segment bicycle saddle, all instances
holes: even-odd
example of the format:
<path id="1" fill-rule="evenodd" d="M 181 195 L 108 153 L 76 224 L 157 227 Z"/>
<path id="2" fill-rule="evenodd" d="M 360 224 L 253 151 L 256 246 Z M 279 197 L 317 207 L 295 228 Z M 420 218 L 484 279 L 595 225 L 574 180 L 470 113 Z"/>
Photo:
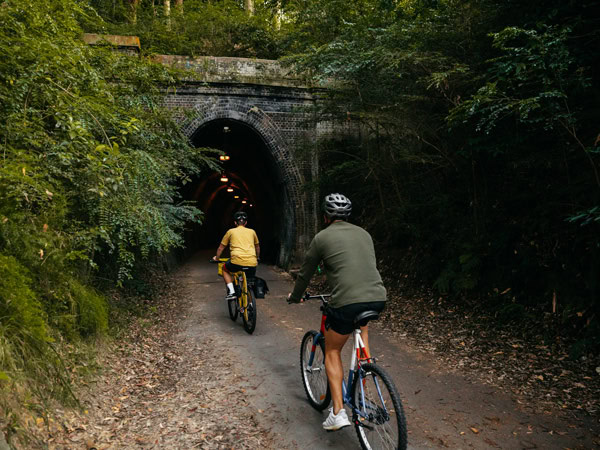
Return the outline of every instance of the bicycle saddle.
<path id="1" fill-rule="evenodd" d="M 369 321 L 372 320 L 377 320 L 379 316 L 379 313 L 375 311 L 364 311 L 356 316 L 354 320 L 354 325 L 357 326 L 366 326 Z"/>

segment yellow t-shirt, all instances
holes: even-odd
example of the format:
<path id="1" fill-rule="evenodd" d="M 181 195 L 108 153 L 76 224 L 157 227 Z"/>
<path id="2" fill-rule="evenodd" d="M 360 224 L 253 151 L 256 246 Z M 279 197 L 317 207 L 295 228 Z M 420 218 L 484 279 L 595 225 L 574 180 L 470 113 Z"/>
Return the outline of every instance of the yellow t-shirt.
<path id="1" fill-rule="evenodd" d="M 245 227 L 240 225 L 227 231 L 221 242 L 221 244 L 225 246 L 230 245 L 231 263 L 242 266 L 248 266 L 253 267 L 257 266 L 257 262 L 255 246 L 259 241 L 254 230 Z"/>

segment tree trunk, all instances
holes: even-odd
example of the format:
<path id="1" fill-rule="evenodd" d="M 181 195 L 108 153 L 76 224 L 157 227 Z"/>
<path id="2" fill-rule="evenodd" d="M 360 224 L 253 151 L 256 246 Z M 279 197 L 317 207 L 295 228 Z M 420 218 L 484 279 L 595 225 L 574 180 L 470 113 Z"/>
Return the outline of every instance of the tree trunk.
<path id="1" fill-rule="evenodd" d="M 184 0 L 175 0 L 175 10 L 178 15 L 183 15 L 183 6 Z"/>
<path id="2" fill-rule="evenodd" d="M 139 4 L 140 0 L 128 0 L 129 2 L 131 12 L 130 16 L 130 20 L 132 24 L 136 24 L 137 22 L 137 8 Z"/>
<path id="3" fill-rule="evenodd" d="M 275 17 L 275 28 L 278 32 L 280 30 L 281 26 L 282 7 L 282 3 L 281 0 L 277 0 L 276 6 Z"/>
<path id="4" fill-rule="evenodd" d="M 171 9 L 171 4 L 170 0 L 163 0 L 164 9 L 164 13 L 166 20 L 167 29 L 171 29 L 170 15 Z"/>
<path id="5" fill-rule="evenodd" d="M 254 0 L 245 0 L 245 8 L 248 14 L 248 15 L 252 16 L 254 13 Z"/>

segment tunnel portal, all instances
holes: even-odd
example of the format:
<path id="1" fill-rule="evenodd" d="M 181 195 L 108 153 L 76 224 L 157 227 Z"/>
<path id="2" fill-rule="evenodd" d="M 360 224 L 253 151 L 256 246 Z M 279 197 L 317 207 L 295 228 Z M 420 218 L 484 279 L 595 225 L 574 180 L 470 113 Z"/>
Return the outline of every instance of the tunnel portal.
<path id="1" fill-rule="evenodd" d="M 280 168 L 263 138 L 253 127 L 240 121 L 231 119 L 217 119 L 202 125 L 191 137 L 192 144 L 197 147 L 208 147 L 218 149 L 223 152 L 221 163 L 224 170 L 193 181 L 184 192 L 185 200 L 192 200 L 205 214 L 203 224 L 195 226 L 187 233 L 186 240 L 188 251 L 209 248 L 216 248 L 227 229 L 233 227 L 233 214 L 237 211 L 246 211 L 249 217 L 248 227 L 255 230 L 260 240 L 262 261 L 271 264 L 281 264 L 282 255 L 286 255 L 294 244 L 287 236 L 293 236 L 289 229 L 294 222 L 285 216 L 289 209 L 287 191 Z"/>
<path id="2" fill-rule="evenodd" d="M 321 136 L 337 133 L 339 127 L 326 116 L 318 117 L 314 108 L 321 95 L 321 88 L 314 87 L 305 77 L 281 65 L 279 61 L 212 57 L 190 58 L 162 54 L 160 62 L 194 72 L 198 75 L 184 80 L 174 89 L 166 92 L 164 105 L 174 109 L 182 131 L 195 147 L 213 147 L 229 153 L 230 160 L 222 162 L 227 181 L 222 183 L 220 173 L 204 176 L 181 188 L 185 198 L 193 201 L 205 214 L 205 223 L 186 234 L 186 253 L 204 247 L 215 248 L 226 231 L 232 224 L 232 213 L 238 209 L 245 209 L 249 215 L 249 226 L 255 229 L 261 242 L 261 256 L 263 260 L 286 268 L 302 260 L 308 244 L 318 228 L 318 210 L 315 190 L 305 187 L 314 185 L 318 171 L 318 162 L 315 144 Z"/>

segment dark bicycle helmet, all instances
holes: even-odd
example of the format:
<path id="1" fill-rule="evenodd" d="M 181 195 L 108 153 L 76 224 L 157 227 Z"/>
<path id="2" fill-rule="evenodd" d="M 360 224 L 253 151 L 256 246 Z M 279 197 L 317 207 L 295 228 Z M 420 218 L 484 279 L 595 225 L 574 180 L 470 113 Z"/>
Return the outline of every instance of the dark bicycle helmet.
<path id="1" fill-rule="evenodd" d="M 333 219 L 337 218 L 346 220 L 350 215 L 352 210 L 352 204 L 350 200 L 342 194 L 337 193 L 333 193 L 328 195 L 324 197 L 323 208 L 324 212 L 328 218 Z"/>
<path id="2" fill-rule="evenodd" d="M 242 221 L 247 222 L 248 218 L 248 216 L 246 212 L 242 211 L 235 212 L 233 217 L 235 222 L 239 222 Z"/>

